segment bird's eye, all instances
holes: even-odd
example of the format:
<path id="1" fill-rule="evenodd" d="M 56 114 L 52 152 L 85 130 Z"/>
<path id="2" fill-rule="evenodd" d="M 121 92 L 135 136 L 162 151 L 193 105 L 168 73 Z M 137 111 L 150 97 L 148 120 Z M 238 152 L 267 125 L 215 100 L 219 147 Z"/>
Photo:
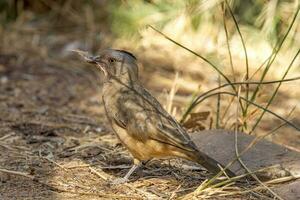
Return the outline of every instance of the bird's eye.
<path id="1" fill-rule="evenodd" d="M 117 61 L 113 58 L 109 58 L 109 62 L 112 63 L 116 62 Z"/>

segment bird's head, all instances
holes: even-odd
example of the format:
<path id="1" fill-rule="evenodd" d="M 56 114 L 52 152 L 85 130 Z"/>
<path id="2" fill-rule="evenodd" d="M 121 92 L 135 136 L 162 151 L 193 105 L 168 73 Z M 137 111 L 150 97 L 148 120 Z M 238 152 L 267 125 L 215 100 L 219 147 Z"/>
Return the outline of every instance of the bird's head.
<path id="1" fill-rule="evenodd" d="M 122 50 L 111 49 L 107 49 L 102 51 L 99 55 L 95 56 L 84 56 L 85 60 L 90 63 L 94 64 L 103 72 L 105 76 L 108 80 L 112 78 L 118 78 L 122 80 L 129 81 L 129 80 L 134 81 L 138 79 L 138 67 L 136 63 L 137 60 L 135 56 L 129 52 Z"/>

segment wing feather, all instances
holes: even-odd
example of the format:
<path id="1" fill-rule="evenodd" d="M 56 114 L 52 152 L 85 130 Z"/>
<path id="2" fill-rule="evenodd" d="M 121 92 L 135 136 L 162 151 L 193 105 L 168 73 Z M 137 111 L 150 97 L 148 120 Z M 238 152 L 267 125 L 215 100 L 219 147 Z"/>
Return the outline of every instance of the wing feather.
<path id="1" fill-rule="evenodd" d="M 155 140 L 190 151 L 194 151 L 196 147 L 194 145 L 191 141 L 189 136 L 173 117 L 166 112 L 158 101 L 146 90 L 138 85 L 135 85 L 134 90 L 129 89 L 123 92 L 123 95 L 120 95 L 119 104 L 120 106 L 118 110 L 121 111 L 116 118 L 116 124 L 123 128 L 127 130 L 127 132 L 135 137 L 140 140 L 144 140 L 150 137 L 151 139 Z"/>

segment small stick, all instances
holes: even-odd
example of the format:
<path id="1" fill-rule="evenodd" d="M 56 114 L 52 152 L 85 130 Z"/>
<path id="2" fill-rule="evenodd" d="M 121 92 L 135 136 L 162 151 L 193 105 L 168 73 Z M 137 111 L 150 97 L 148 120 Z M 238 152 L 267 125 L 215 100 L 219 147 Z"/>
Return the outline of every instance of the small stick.
<path id="1" fill-rule="evenodd" d="M 89 167 L 90 171 L 102 179 L 106 181 L 110 178 L 109 177 L 104 175 L 100 173 L 96 170 L 91 167 Z"/>
<path id="2" fill-rule="evenodd" d="M 98 196 L 106 198 L 112 198 L 119 199 L 117 198 L 125 199 L 129 198 L 130 199 L 143 199 L 135 196 L 131 196 L 119 195 L 106 194 L 96 193 L 85 192 L 73 191 L 60 188 L 57 188 L 46 183 L 38 180 L 37 178 L 27 173 L 11 170 L 0 168 L 0 172 L 6 173 L 7 174 L 11 174 L 28 178 L 31 180 L 41 184 L 49 188 L 50 190 L 58 192 L 65 192 L 75 194 L 85 195 Z"/>
<path id="3" fill-rule="evenodd" d="M 6 173 L 7 174 L 11 174 L 21 176 L 28 178 L 32 180 L 35 180 L 35 177 L 31 175 L 30 175 L 27 173 L 17 171 L 9 170 L 1 168 L 0 167 L 0 172 Z"/>

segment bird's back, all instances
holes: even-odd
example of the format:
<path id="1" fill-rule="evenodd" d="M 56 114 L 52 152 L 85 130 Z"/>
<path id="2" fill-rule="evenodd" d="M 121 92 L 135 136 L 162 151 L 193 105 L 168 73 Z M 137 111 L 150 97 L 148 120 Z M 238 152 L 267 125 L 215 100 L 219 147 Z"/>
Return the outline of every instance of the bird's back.
<path id="1" fill-rule="evenodd" d="M 143 87 L 138 83 L 133 83 L 129 85 L 121 85 L 117 82 L 115 83 L 109 83 L 104 94 L 104 101 L 107 102 L 107 107 L 110 111 L 109 116 L 110 119 L 126 130 L 135 137 L 140 140 L 152 139 L 157 140 L 176 147 L 189 151 L 194 151 L 197 149 L 185 131 L 172 116 L 168 114 L 158 101 Z"/>

